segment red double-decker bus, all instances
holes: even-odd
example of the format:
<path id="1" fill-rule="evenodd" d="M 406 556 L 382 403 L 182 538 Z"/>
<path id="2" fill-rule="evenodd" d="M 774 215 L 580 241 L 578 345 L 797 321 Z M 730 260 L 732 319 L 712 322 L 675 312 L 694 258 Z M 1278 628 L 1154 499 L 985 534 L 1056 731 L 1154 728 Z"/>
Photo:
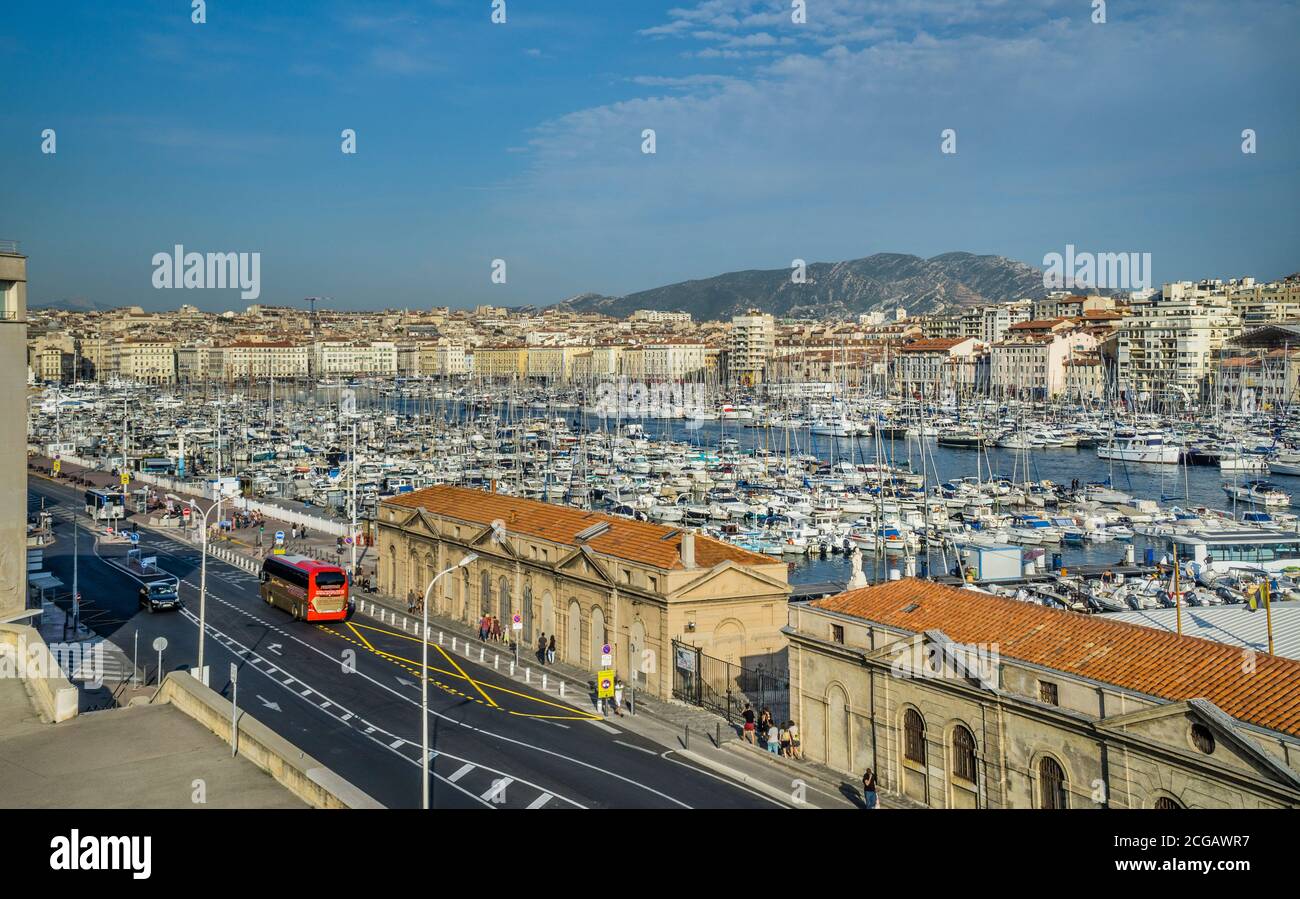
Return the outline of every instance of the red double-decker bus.
<path id="1" fill-rule="evenodd" d="M 260 594 L 266 603 L 289 612 L 295 620 L 316 621 L 346 620 L 350 612 L 348 577 L 344 569 L 300 555 L 271 555 L 264 560 L 260 578 Z"/>

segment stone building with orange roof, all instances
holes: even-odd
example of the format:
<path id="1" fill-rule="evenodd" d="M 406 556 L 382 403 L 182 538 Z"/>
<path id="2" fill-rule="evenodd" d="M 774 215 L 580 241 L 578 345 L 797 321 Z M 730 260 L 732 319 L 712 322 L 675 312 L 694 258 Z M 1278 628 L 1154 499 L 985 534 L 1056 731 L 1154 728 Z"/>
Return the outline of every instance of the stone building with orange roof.
<path id="1" fill-rule="evenodd" d="M 556 635 L 558 660 L 594 671 L 599 667 L 602 645 L 611 643 L 618 676 L 663 698 L 672 694 L 672 641 L 697 645 L 704 654 L 747 667 L 784 670 L 789 587 L 785 563 L 687 530 L 469 488 L 437 486 L 383 500 L 376 516 L 379 588 L 394 596 L 422 595 L 434 576 L 474 552 L 478 560 L 440 580 L 429 610 L 473 625 L 486 612 L 507 623 L 520 614 L 524 648 L 536 645 L 539 634 Z"/>
<path id="2" fill-rule="evenodd" d="M 1267 808 L 1300 806 L 1300 662 L 1244 648 L 916 579 L 903 579 L 791 606 L 789 663 L 792 716 L 800 722 L 805 756 L 856 777 L 872 767 L 882 787 L 933 807 L 1044 808 Z"/>

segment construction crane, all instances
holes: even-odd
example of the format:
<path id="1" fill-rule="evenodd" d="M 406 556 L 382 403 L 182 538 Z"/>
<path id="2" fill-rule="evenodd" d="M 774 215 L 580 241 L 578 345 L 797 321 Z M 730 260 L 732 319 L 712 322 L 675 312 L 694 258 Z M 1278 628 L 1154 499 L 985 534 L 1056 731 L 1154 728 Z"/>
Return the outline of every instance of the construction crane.
<path id="1" fill-rule="evenodd" d="M 332 297 L 311 296 L 304 299 L 310 304 L 310 313 L 309 317 L 314 332 L 318 324 L 318 320 L 316 308 L 316 302 L 332 300 Z"/>

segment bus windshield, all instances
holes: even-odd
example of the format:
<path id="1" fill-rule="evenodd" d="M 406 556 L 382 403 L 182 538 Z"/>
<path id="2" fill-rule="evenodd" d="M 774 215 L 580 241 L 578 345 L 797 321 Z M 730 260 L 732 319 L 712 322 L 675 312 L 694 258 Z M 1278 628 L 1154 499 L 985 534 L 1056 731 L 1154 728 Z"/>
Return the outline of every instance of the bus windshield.
<path id="1" fill-rule="evenodd" d="M 330 589 L 343 587 L 346 583 L 346 576 L 342 572 L 330 571 L 318 572 L 315 577 L 315 583 L 317 588 Z"/>

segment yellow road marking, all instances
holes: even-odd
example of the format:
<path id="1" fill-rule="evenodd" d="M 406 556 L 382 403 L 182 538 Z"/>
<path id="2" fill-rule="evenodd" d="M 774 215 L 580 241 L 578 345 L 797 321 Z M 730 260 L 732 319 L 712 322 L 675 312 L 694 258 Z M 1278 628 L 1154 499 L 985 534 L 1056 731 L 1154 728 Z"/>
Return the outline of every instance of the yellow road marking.
<path id="1" fill-rule="evenodd" d="M 497 703 L 482 689 L 478 682 L 468 676 L 448 653 L 440 646 L 435 646 L 453 667 L 455 667 L 459 674 L 475 688 L 491 706 L 497 707 Z"/>
<path id="2" fill-rule="evenodd" d="M 429 680 L 447 692 L 484 704 L 484 700 L 491 706 L 521 717 L 549 718 L 569 720 L 601 720 L 598 716 L 570 706 L 513 690 L 507 687 L 487 682 L 480 682 L 468 676 L 442 648 L 438 648 L 459 673 L 455 673 L 430 665 L 429 670 L 448 676 L 462 679 L 473 685 L 483 698 L 480 699 L 462 692 L 429 676 Z M 353 630 L 362 645 L 376 655 L 420 676 L 422 663 L 376 648 L 357 631 L 357 627 L 419 642 L 417 637 L 367 625 L 355 625 L 351 622 L 347 622 L 349 629 Z M 482 687 L 562 710 L 571 714 L 563 715 L 543 715 L 500 708 L 484 691 Z M 318 624 L 320 629 L 338 636 L 350 642 L 355 642 L 341 632 Z"/>
<path id="3" fill-rule="evenodd" d="M 375 648 L 356 628 L 351 622 L 345 622 L 347 626 L 362 642 L 365 646 L 373 652 L 379 652 Z"/>

